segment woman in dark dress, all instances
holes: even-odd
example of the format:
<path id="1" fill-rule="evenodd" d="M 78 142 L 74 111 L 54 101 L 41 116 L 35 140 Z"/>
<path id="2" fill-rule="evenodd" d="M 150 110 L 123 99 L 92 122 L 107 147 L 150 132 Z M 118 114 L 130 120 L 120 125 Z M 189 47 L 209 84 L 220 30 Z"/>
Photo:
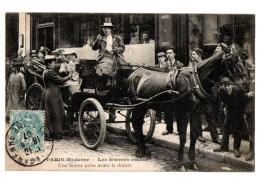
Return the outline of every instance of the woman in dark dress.
<path id="1" fill-rule="evenodd" d="M 47 67 L 44 71 L 43 73 L 43 77 L 44 83 L 45 88 L 41 104 L 41 109 L 45 110 L 45 140 L 49 140 L 53 138 L 55 140 L 63 138 L 59 135 L 63 130 L 65 119 L 65 111 L 63 106 L 63 102 L 60 91 L 59 86 L 62 85 L 71 78 L 71 74 L 63 78 L 59 76 L 55 70 L 55 58 L 45 58 L 45 63 Z"/>

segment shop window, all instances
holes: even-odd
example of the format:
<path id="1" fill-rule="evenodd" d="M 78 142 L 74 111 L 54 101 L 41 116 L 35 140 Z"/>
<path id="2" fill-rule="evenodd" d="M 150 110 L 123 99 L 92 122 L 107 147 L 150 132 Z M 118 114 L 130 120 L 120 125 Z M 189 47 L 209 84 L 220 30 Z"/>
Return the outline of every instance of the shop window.
<path id="1" fill-rule="evenodd" d="M 91 47 L 93 43 L 95 38 L 99 32 L 98 29 L 98 23 L 95 15 L 95 17 L 90 16 L 92 17 L 86 17 L 82 19 L 81 20 L 79 24 L 79 29 L 80 45 L 83 46 L 87 44 L 89 44 Z"/>
<path id="2" fill-rule="evenodd" d="M 154 20 L 154 15 L 150 14 L 135 14 L 133 15 L 124 15 L 124 36 L 125 44 L 140 44 L 143 42 L 142 33 L 146 31 L 149 33 L 149 37 L 152 39 L 154 39 L 154 31 L 155 27 L 154 23 L 155 19 Z"/>
<path id="3" fill-rule="evenodd" d="M 45 13 L 41 14 L 36 14 L 35 18 L 37 18 L 37 30 L 36 28 L 37 33 L 36 40 L 37 38 L 36 45 L 36 49 L 40 49 L 41 45 L 42 46 L 49 48 L 51 50 L 55 49 L 55 45 L 54 43 L 55 37 L 54 33 L 55 23 L 55 19 L 54 21 L 55 14 L 51 13 Z M 35 30 L 31 31 L 34 32 L 34 31 Z M 33 36 L 32 39 L 34 38 Z M 32 23 L 34 23 L 33 21 Z"/>
<path id="4" fill-rule="evenodd" d="M 54 50 L 54 28 L 53 26 L 49 26 L 51 27 L 38 28 L 38 44 L 37 42 L 38 46 L 37 49 L 40 49 L 41 46 L 49 48 L 50 50 Z"/>

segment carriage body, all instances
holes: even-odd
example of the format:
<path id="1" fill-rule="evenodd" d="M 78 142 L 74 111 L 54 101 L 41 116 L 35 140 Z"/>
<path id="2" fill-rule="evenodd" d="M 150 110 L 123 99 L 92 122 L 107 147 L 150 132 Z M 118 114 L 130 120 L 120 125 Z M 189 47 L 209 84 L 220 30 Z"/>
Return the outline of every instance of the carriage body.
<path id="1" fill-rule="evenodd" d="M 80 59 L 78 64 L 76 66 L 76 70 L 79 74 L 79 78 L 81 79 L 80 85 L 79 92 L 76 93 L 76 96 L 81 96 L 81 100 L 84 101 L 86 98 L 91 97 L 96 99 L 99 100 L 104 108 L 107 107 L 104 105 L 108 102 L 119 103 L 123 104 L 127 103 L 128 99 L 126 87 L 125 87 L 127 76 L 128 78 L 129 70 L 125 69 L 116 69 L 116 72 L 114 72 L 114 76 L 112 79 L 112 88 L 109 94 L 105 94 L 100 92 L 98 88 L 99 79 L 100 79 L 96 74 L 96 67 L 98 62 L 96 60 L 90 59 Z M 73 102 L 71 103 L 78 104 L 82 104 L 79 102 Z"/>
<path id="2" fill-rule="evenodd" d="M 128 136 L 134 143 L 136 140 L 131 123 L 131 109 L 122 113 L 120 111 L 125 109 L 123 108 L 117 108 L 112 105 L 116 103 L 122 105 L 129 105 L 129 101 L 126 88 L 126 80 L 132 70 L 126 69 L 117 69 L 112 80 L 113 86 L 109 94 L 104 94 L 99 91 L 97 85 L 99 83 L 96 72 L 97 61 L 92 59 L 80 59 L 76 66 L 75 70 L 79 75 L 80 80 L 77 92 L 71 93 L 68 86 L 61 86 L 60 89 L 66 112 L 67 119 L 77 119 L 81 139 L 86 147 L 90 149 L 96 149 L 101 146 L 104 140 L 106 132 L 106 123 L 125 123 Z M 35 67 L 30 68 L 28 77 L 33 77 L 34 79 L 30 85 L 28 90 L 27 102 L 27 107 L 30 109 L 39 109 L 43 91 L 43 81 L 42 74 L 34 70 Z M 146 117 L 147 124 L 146 133 L 145 133 L 147 141 L 151 139 L 155 128 L 155 111 L 149 110 Z M 126 120 L 120 121 L 116 120 L 116 110 L 118 110 L 120 115 Z M 41 66 L 37 66 L 37 69 L 45 69 Z"/>

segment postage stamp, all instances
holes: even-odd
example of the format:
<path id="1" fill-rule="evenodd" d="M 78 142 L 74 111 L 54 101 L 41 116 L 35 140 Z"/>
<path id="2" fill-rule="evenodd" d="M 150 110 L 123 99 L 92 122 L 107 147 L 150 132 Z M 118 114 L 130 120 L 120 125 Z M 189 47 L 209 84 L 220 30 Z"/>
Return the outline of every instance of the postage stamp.
<path id="1" fill-rule="evenodd" d="M 6 149 L 9 156 L 16 162 L 21 165 L 26 166 L 34 166 L 41 163 L 45 161 L 52 151 L 53 145 L 52 141 L 45 143 L 44 140 L 44 121 L 45 111 L 37 111 L 11 110 L 10 113 L 10 127 L 7 132 L 6 137 Z"/>

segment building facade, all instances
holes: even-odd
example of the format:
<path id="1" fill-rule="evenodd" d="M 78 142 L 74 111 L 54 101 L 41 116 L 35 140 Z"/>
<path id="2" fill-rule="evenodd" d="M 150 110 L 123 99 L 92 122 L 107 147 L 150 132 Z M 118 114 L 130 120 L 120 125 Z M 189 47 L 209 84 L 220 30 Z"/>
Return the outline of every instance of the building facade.
<path id="1" fill-rule="evenodd" d="M 206 53 L 206 57 L 212 54 L 224 31 L 230 31 L 234 38 L 234 42 L 238 44 L 242 47 L 244 42 L 244 34 L 247 32 L 254 34 L 255 24 L 255 19 L 254 15 L 243 15 L 223 14 L 219 15 L 213 14 L 100 14 L 78 13 L 19 13 L 19 25 L 18 42 L 17 47 L 23 49 L 28 55 L 32 50 L 36 50 L 43 46 L 47 47 L 52 50 L 59 48 L 74 47 L 81 47 L 87 44 L 91 45 L 98 34 L 102 33 L 101 25 L 105 22 L 112 22 L 115 26 L 114 33 L 120 35 L 123 39 L 125 44 L 135 44 L 142 43 L 142 33 L 147 30 L 151 39 L 155 40 L 155 52 L 162 50 L 167 46 L 175 46 L 177 50 L 177 59 L 188 65 L 190 52 L 195 47 L 201 47 Z M 7 18 L 13 14 L 7 14 Z"/>

